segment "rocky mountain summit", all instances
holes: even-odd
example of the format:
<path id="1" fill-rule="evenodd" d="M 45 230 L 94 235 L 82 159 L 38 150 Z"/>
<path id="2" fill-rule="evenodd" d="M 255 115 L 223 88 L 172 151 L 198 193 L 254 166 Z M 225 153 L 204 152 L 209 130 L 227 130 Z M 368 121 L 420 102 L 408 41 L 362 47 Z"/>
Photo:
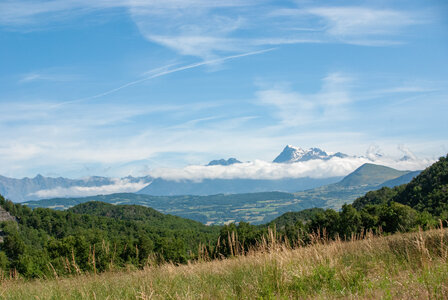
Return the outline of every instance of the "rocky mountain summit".
<path id="1" fill-rule="evenodd" d="M 291 163 L 311 160 L 315 159 L 326 160 L 336 157 L 343 158 L 348 156 L 348 155 L 338 152 L 334 154 L 330 154 L 324 151 L 319 148 L 311 148 L 307 150 L 297 147 L 291 145 L 287 145 L 283 150 L 273 161 L 275 163 Z"/>
<path id="2" fill-rule="evenodd" d="M 221 165 L 226 166 L 239 163 L 243 163 L 235 158 L 230 158 L 226 160 L 225 159 L 213 160 L 208 163 L 207 166 Z"/>

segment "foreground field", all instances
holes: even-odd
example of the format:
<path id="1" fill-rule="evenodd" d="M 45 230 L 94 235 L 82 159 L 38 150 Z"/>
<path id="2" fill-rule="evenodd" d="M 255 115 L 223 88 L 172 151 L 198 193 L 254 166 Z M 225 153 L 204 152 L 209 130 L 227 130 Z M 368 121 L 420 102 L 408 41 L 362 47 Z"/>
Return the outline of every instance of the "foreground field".
<path id="1" fill-rule="evenodd" d="M 363 239 L 349 242 L 336 241 L 332 242 L 318 242 L 311 246 L 291 250 L 273 242 L 255 252 L 234 258 L 216 261 L 205 261 L 179 266 L 168 264 L 156 267 L 148 267 L 143 270 L 130 270 L 126 272 L 110 272 L 99 275 L 81 275 L 77 277 L 27 281 L 19 279 L 3 279 L 1 286 L 1 297 L 5 299 L 180 299 L 279 298 L 357 298 L 448 299 L 448 229 L 438 229 L 429 231 L 381 237 L 368 236 Z"/>

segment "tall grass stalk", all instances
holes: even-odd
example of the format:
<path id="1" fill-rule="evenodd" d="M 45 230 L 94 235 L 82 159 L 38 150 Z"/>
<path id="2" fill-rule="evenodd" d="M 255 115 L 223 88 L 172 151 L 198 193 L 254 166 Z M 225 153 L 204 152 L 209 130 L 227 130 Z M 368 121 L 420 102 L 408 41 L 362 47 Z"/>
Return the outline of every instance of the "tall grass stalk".
<path id="1" fill-rule="evenodd" d="M 79 274 L 74 259 L 70 264 L 74 271 L 72 277 L 32 280 L 28 281 L 11 276 L 2 276 L 0 291 L 1 298 L 8 299 L 229 299 L 316 298 L 423 299 L 448 299 L 448 229 L 438 229 L 381 237 L 368 232 L 355 236 L 349 241 L 339 239 L 332 241 L 325 239 L 325 235 L 316 234 L 311 245 L 292 249 L 287 241 L 280 242 L 274 230 L 256 247 L 245 251 L 236 235 L 226 237 L 232 245 L 233 258 L 211 260 L 203 245 L 200 260 L 179 266 L 168 262 L 157 266 L 149 256 L 147 265 L 143 270 L 111 271 L 100 274 Z M 94 249 L 90 259 L 94 259 Z"/>

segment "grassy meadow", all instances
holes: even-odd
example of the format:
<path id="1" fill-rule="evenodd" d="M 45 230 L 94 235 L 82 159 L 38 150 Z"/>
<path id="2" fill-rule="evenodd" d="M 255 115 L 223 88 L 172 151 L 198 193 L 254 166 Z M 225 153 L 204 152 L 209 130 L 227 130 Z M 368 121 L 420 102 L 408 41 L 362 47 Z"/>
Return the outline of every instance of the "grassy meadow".
<path id="1" fill-rule="evenodd" d="M 205 260 L 178 266 L 168 263 L 158 266 L 149 266 L 141 270 L 130 269 L 126 271 L 108 272 L 101 274 L 84 274 L 61 278 L 57 277 L 44 279 L 26 280 L 4 275 L 1 282 L 0 295 L 1 299 L 281 299 L 314 298 L 322 299 L 331 298 L 402 299 L 448 299 L 448 229 L 436 229 L 432 230 L 386 236 L 374 236 L 370 234 L 347 241 L 326 241 L 316 236 L 313 245 L 291 249 L 276 241 L 274 235 L 255 250 L 226 259 L 209 261 Z"/>

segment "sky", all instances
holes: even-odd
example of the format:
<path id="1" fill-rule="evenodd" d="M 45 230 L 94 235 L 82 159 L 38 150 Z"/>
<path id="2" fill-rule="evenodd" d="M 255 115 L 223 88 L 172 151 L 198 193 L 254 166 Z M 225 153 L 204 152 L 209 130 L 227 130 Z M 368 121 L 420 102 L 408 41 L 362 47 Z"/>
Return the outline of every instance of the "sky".
<path id="1" fill-rule="evenodd" d="M 19 178 L 38 174 L 77 178 L 91 175 L 116 176 L 155 174 L 168 177 L 177 172 L 189 175 L 191 169 L 214 159 L 233 157 L 257 167 L 238 171 L 257 175 L 263 172 L 265 163 L 273 160 L 287 144 L 308 148 L 319 147 L 329 152 L 340 152 L 360 156 L 375 150 L 392 159 L 411 153 L 419 160 L 414 169 L 423 167 L 448 152 L 448 2 L 441 0 L 304 1 L 232 0 L 226 1 L 204 0 L 33 0 L 0 0 L 0 175 Z M 227 173 L 218 167 L 205 172 Z"/>

